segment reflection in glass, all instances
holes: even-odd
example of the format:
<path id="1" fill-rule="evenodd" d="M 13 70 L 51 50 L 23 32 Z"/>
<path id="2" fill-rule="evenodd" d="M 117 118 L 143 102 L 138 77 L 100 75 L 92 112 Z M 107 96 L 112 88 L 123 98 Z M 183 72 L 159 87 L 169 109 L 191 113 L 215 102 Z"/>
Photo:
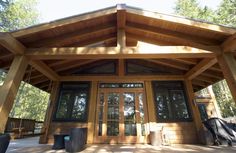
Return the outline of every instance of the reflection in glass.
<path id="1" fill-rule="evenodd" d="M 136 136 L 137 134 L 136 124 L 135 121 L 125 121 L 125 136 Z"/>
<path id="2" fill-rule="evenodd" d="M 74 104 L 72 112 L 72 118 L 78 119 L 82 118 L 81 119 L 84 117 L 86 110 L 86 103 L 87 99 L 85 98 L 87 98 L 87 94 L 83 92 L 76 94 L 74 98 Z"/>
<path id="3" fill-rule="evenodd" d="M 144 113 L 143 98 L 143 93 L 139 93 L 138 95 L 139 105 L 140 118 L 141 126 L 141 132 L 143 136 L 145 135 L 145 131 L 144 120 Z"/>
<path id="4" fill-rule="evenodd" d="M 124 102 L 124 112 L 125 128 L 125 135 L 128 136 L 136 136 L 137 134 L 136 124 L 135 109 L 135 93 L 125 93 L 123 94 Z"/>
<path id="5" fill-rule="evenodd" d="M 99 123 L 98 130 L 98 135 L 101 136 L 102 136 L 102 130 L 103 116 L 104 110 L 103 112 L 104 104 L 104 93 L 101 93 L 100 96 L 100 100 L 98 108 L 98 114 L 99 112 L 98 117 L 98 125 Z"/>
<path id="6" fill-rule="evenodd" d="M 119 103 L 120 97 L 119 93 L 108 93 L 107 102 L 108 106 L 107 107 L 107 136 L 118 136 L 119 134 Z"/>
<path id="7" fill-rule="evenodd" d="M 118 136 L 119 134 L 119 121 L 108 121 L 107 124 L 107 136 Z"/>
<path id="8" fill-rule="evenodd" d="M 189 116 L 187 108 L 185 101 L 185 99 L 184 94 L 182 90 L 171 90 L 170 93 L 172 100 L 173 106 L 175 111 L 173 113 L 177 119 L 180 118 L 178 119 L 185 118 L 189 118 Z"/>
<path id="9" fill-rule="evenodd" d="M 132 120 L 136 119 L 135 118 L 135 94 L 133 93 L 125 93 L 123 94 L 124 98 L 124 116 L 125 120 L 131 119 Z"/>
<path id="10" fill-rule="evenodd" d="M 56 115 L 56 118 L 68 118 L 68 113 L 70 100 L 72 95 L 72 92 L 68 91 L 64 91 L 61 93 L 60 100 L 60 101 Z"/>

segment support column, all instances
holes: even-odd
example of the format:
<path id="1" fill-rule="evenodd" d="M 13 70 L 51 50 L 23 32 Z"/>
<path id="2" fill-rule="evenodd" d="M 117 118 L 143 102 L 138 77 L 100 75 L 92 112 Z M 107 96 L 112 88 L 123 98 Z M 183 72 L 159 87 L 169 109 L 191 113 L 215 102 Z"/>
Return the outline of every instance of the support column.
<path id="1" fill-rule="evenodd" d="M 236 61 L 234 57 L 233 53 L 223 53 L 223 54 L 217 57 L 217 59 L 223 73 L 224 77 L 225 78 L 232 95 L 234 99 L 234 100 L 236 104 Z"/>
<path id="2" fill-rule="evenodd" d="M 202 137 L 201 131 L 203 130 L 203 125 L 201 119 L 200 112 L 199 112 L 197 104 L 193 101 L 195 100 L 194 92 L 191 80 L 186 79 L 185 81 L 186 89 L 188 96 L 189 102 L 192 112 L 192 117 L 193 117 L 196 128 L 198 139 L 201 143 L 204 143 Z"/>
<path id="3" fill-rule="evenodd" d="M 156 120 L 155 107 L 154 100 L 155 102 L 153 95 L 152 85 L 151 81 L 147 81 L 145 82 L 145 86 L 147 101 L 147 108 L 148 112 L 147 116 L 148 115 L 149 123 L 149 127 L 150 129 L 148 130 L 154 130 L 156 127 Z"/>
<path id="4" fill-rule="evenodd" d="M 45 116 L 42 132 L 44 134 L 40 136 L 39 143 L 42 144 L 46 144 L 48 140 L 48 134 L 51 121 L 52 121 L 53 111 L 55 107 L 56 102 L 59 88 L 59 85 L 60 83 L 56 81 L 54 81 L 52 87 L 49 100 L 48 106 Z"/>
<path id="5" fill-rule="evenodd" d="M 4 83 L 0 89 L 0 119 L 0 133 L 3 133 L 5 129 L 6 123 L 8 119 L 8 117 L 14 103 L 15 98 L 21 82 L 25 73 L 28 64 L 28 60 L 24 57 L 26 56 L 22 56 L 18 55 L 20 56 L 15 56 L 15 57 L 12 63 L 5 80 Z"/>
<path id="6" fill-rule="evenodd" d="M 88 144 L 92 144 L 94 139 L 94 134 L 96 127 L 95 129 L 96 123 L 95 124 L 96 119 L 96 115 L 98 114 L 95 113 L 96 111 L 97 98 L 98 92 L 97 94 L 98 90 L 98 82 L 94 82 L 96 81 L 92 82 L 91 92 L 90 95 L 91 95 L 90 98 L 89 105 L 88 122 L 88 131 L 87 142 Z"/>
<path id="7" fill-rule="evenodd" d="M 222 118 L 220 110 L 216 100 L 216 98 L 212 88 L 212 84 L 211 86 L 208 86 L 207 89 L 211 97 L 212 102 L 216 111 L 216 114 L 218 118 Z"/>

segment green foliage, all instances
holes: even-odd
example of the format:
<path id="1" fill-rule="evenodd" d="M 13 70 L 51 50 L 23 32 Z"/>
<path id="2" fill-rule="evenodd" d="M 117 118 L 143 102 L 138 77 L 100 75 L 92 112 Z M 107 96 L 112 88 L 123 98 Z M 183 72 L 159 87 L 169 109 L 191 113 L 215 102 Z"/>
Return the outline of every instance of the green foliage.
<path id="1" fill-rule="evenodd" d="M 236 106 L 233 99 L 232 94 L 231 96 L 230 91 L 225 80 L 221 81 L 217 83 L 212 86 L 216 99 L 217 102 L 221 110 L 221 113 L 222 117 L 226 117 L 233 116 L 236 114 Z"/>
<path id="2" fill-rule="evenodd" d="M 223 0 L 220 5 L 216 12 L 216 19 L 215 17 L 214 22 L 221 24 L 227 25 L 230 26 L 234 26 L 235 28 L 236 24 L 236 0 Z"/>
<path id="3" fill-rule="evenodd" d="M 193 19 L 203 20 L 208 21 L 213 21 L 214 19 L 214 15 L 213 10 L 212 10 L 206 6 L 205 7 L 201 7 L 198 2 L 197 0 L 177 0 L 176 5 L 174 9 L 176 14 L 187 17 Z"/>
<path id="4" fill-rule="evenodd" d="M 39 15 L 37 9 L 36 11 L 37 0 L 0 0 L 0 31 L 3 32 L 11 31 L 26 27 L 38 23 L 38 19 Z"/>
<path id="5" fill-rule="evenodd" d="M 221 24 L 231 26 L 236 26 L 236 0 L 222 0 L 222 1 L 219 7 L 214 11 L 206 7 L 201 7 L 198 2 L 197 0 L 177 0 L 176 5 L 174 9 L 176 14 L 180 15 L 194 19 L 198 19 L 212 22 L 217 24 Z M 227 117 L 236 115 L 236 106 L 229 89 L 225 80 L 223 80 L 213 85 L 213 90 L 215 94 L 216 100 L 220 107 L 222 115 L 222 117 Z"/>
<path id="6" fill-rule="evenodd" d="M 34 119 L 38 121 L 44 121 L 45 113 L 48 105 L 49 95 L 49 94 L 27 83 L 23 82 L 22 82 L 15 100 L 14 105 L 11 111 L 10 116 L 10 117 L 21 118 L 30 119 Z"/>

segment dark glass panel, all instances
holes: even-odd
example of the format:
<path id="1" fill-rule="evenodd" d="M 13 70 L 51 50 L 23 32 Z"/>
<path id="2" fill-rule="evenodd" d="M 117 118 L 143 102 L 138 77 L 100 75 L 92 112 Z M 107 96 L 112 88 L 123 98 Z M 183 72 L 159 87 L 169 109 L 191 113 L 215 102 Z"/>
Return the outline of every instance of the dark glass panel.
<path id="1" fill-rule="evenodd" d="M 73 96 L 73 92 L 71 91 L 64 91 L 62 92 L 61 93 L 60 98 L 59 102 L 60 101 L 59 105 L 57 106 L 59 106 L 56 114 L 56 118 L 60 118 L 63 119 L 63 118 L 65 119 L 69 117 L 68 111 L 70 110 L 70 104 L 69 106 L 72 96 Z"/>
<path id="2" fill-rule="evenodd" d="M 72 121 L 85 122 L 87 118 L 87 109 L 89 93 L 89 83 L 87 82 L 74 82 L 72 83 L 62 83 L 61 85 L 59 97 L 57 104 L 57 109 L 54 116 L 54 121 Z"/>
<path id="3" fill-rule="evenodd" d="M 125 121 L 125 136 L 136 136 L 137 134 L 136 123 L 133 121 Z"/>
<path id="4" fill-rule="evenodd" d="M 173 107 L 175 107 L 172 109 L 174 109 L 173 113 L 176 119 L 188 119 L 189 117 L 188 111 L 185 98 L 183 90 L 170 90 L 170 97 L 173 99 L 171 99 Z"/>
<path id="5" fill-rule="evenodd" d="M 156 111 L 157 117 L 159 122 L 166 121 L 186 121 L 191 120 L 191 118 L 186 101 L 185 91 L 183 85 L 183 83 L 179 81 L 169 81 L 171 82 L 163 81 L 155 81 L 154 83 L 153 81 L 154 96 L 156 103 Z"/>
<path id="6" fill-rule="evenodd" d="M 143 83 L 101 83 L 100 86 L 100 88 L 143 88 Z"/>
<path id="7" fill-rule="evenodd" d="M 107 124 L 107 136 L 118 136 L 119 134 L 119 121 L 108 121 Z"/>
<path id="8" fill-rule="evenodd" d="M 83 67 L 79 68 L 75 73 L 72 73 L 76 75 L 91 74 L 115 74 L 116 72 L 116 62 L 114 61 L 112 62 L 104 62 L 96 64 L 94 63 L 95 64 L 91 64 L 91 66 Z"/>
<path id="9" fill-rule="evenodd" d="M 204 121 L 208 119 L 208 116 L 206 106 L 205 104 L 198 104 L 198 108 L 200 112 L 201 120 Z"/>

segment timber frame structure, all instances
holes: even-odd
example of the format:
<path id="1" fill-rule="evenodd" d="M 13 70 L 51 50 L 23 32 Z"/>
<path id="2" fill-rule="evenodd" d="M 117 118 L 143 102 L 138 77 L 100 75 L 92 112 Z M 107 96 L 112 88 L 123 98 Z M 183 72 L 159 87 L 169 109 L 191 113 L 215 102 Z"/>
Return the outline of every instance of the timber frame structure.
<path id="1" fill-rule="evenodd" d="M 4 70 L 8 73 L 3 85 L 0 88 L 0 132 L 3 132 L 6 124 L 9 113 L 12 107 L 21 81 L 26 78 L 30 70 L 30 64 L 33 68 L 30 84 L 43 90 L 51 93 L 50 101 L 44 125 L 44 134 L 41 138 L 41 143 L 51 142 L 53 133 L 58 132 L 58 127 L 62 131 L 71 127 L 78 127 L 85 126 L 89 129 L 87 143 L 95 143 L 96 123 L 94 113 L 96 111 L 98 96 L 90 96 L 87 123 L 81 123 L 74 122 L 68 123 L 52 122 L 53 114 L 55 110 L 59 89 L 60 82 L 86 81 L 91 82 L 91 86 L 90 95 L 98 95 L 99 90 L 98 86 L 100 82 L 143 82 L 147 106 L 145 106 L 148 119 L 144 122 L 150 127 L 158 122 L 156 119 L 152 85 L 152 81 L 166 81 L 179 80 L 184 82 L 187 94 L 189 107 L 193 118 L 193 122 L 183 123 L 163 123 L 157 124 L 168 128 L 174 127 L 175 138 L 173 138 L 173 143 L 196 143 L 200 141 L 200 133 L 202 126 L 198 109 L 194 103 L 194 92 L 204 88 L 225 78 L 235 101 L 236 101 L 236 29 L 178 17 L 146 11 L 122 5 L 117 5 L 116 7 L 112 7 L 39 25 L 7 33 L 0 33 L 0 68 Z M 117 72 L 113 75 L 75 75 L 76 70 L 83 67 L 102 62 L 108 60 L 117 62 Z M 150 65 L 153 67 L 160 68 L 168 71 L 168 73 L 160 74 L 153 74 L 131 75 L 127 74 L 126 67 L 128 61 L 134 61 L 139 64 Z M 190 135 L 185 128 L 194 129 Z"/>

